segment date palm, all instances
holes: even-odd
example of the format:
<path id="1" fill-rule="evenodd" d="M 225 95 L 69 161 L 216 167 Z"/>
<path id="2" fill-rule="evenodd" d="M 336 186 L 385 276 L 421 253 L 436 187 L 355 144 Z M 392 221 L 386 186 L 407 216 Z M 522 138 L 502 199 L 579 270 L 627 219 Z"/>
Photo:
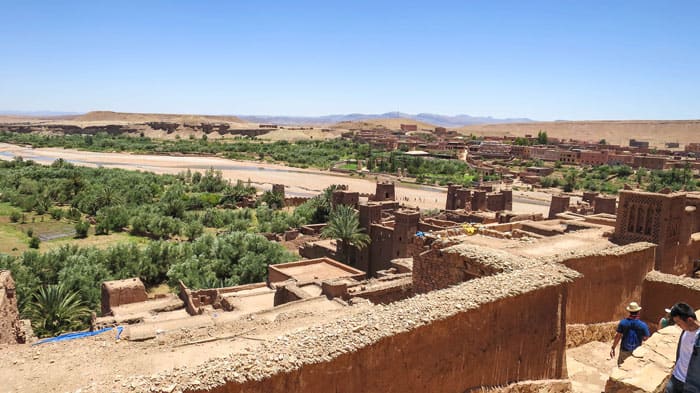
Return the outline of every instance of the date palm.
<path id="1" fill-rule="evenodd" d="M 338 251 L 343 262 L 348 263 L 349 253 L 350 247 L 355 247 L 361 249 L 367 246 L 371 240 L 369 236 L 365 233 L 363 228 L 360 227 L 358 214 L 352 207 L 345 205 L 338 205 L 331 211 L 327 225 L 323 229 L 321 233 L 323 237 L 336 239 L 338 242 Z"/>
<path id="2" fill-rule="evenodd" d="M 77 292 L 71 292 L 68 288 L 61 284 L 57 285 L 50 285 L 43 287 L 33 294 L 31 299 L 27 306 L 25 314 L 32 321 L 32 325 L 36 333 L 41 336 L 55 335 L 79 329 L 83 323 L 84 319 L 90 315 L 90 310 L 84 305 Z"/>

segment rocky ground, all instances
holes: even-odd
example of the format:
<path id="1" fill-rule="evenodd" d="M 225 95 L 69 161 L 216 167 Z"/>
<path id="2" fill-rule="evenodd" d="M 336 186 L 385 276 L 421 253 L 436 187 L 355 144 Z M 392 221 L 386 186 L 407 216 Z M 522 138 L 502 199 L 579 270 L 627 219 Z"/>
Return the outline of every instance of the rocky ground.
<path id="1" fill-rule="evenodd" d="M 296 311 L 292 308 L 283 312 L 253 315 L 231 323 L 195 328 L 183 328 L 158 334 L 155 339 L 141 342 L 116 340 L 116 332 L 109 332 L 93 337 L 64 342 L 38 345 L 0 345 L 0 393 L 68 392 L 91 386 L 110 386 L 128 391 L 140 384 L 134 376 L 146 376 L 158 382 L 158 373 L 177 375 L 186 369 L 210 363 L 213 359 L 234 356 L 257 356 L 259 346 L 280 336 L 311 325 L 348 317 L 369 307 L 366 303 L 337 310 L 318 312 L 308 310 Z M 109 391 L 96 388 L 100 392 Z"/>

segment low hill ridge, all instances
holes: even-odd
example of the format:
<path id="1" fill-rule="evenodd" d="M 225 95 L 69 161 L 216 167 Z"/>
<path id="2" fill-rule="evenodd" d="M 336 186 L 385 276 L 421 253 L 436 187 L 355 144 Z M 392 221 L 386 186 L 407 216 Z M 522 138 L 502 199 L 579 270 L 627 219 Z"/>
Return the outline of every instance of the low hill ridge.
<path id="1" fill-rule="evenodd" d="M 92 111 L 85 114 L 73 117 L 71 120 L 80 121 L 96 121 L 103 122 L 107 121 L 130 122 L 154 122 L 158 121 L 182 123 L 221 122 L 243 123 L 244 121 L 235 116 L 230 116 L 186 114 L 167 114 L 145 113 L 131 113 L 108 111 Z"/>

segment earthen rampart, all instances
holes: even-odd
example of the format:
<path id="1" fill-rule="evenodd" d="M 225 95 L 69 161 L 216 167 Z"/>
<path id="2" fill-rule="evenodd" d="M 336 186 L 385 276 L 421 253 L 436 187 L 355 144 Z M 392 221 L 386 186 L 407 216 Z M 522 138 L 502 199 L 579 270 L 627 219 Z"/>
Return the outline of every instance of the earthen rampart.
<path id="1" fill-rule="evenodd" d="M 642 284 L 646 275 L 653 270 L 655 245 L 641 242 L 622 246 L 615 246 L 595 251 L 584 250 L 561 254 L 549 258 L 549 262 L 560 263 L 582 274 L 570 287 L 567 308 L 567 324 L 587 324 L 614 321 L 626 316 L 625 307 L 630 301 L 640 301 L 642 294 Z"/>
<path id="2" fill-rule="evenodd" d="M 641 305 L 644 309 L 641 313 L 641 318 L 651 325 L 656 326 L 660 318 L 665 315 L 664 308 L 669 308 L 674 304 L 678 302 L 685 302 L 696 309 L 700 308 L 700 280 L 687 277 L 682 277 L 653 271 L 646 275 L 643 285 L 641 300 Z"/>
<path id="3" fill-rule="evenodd" d="M 335 322 L 309 328 L 262 343 L 255 353 L 241 353 L 234 356 L 212 360 L 183 372 L 143 377 L 141 383 L 132 377 L 132 385 L 153 391 L 166 391 L 174 385 L 188 392 L 264 392 L 269 393 L 295 391 L 310 393 L 336 391 L 351 392 L 463 392 L 483 386 L 501 386 L 517 381 L 565 378 L 566 374 L 565 357 L 566 332 L 564 317 L 568 282 L 578 274 L 562 266 L 550 265 L 509 274 L 502 274 L 468 282 L 455 287 L 403 300 L 388 306 L 377 306 Z M 115 380 L 114 386 L 123 386 L 120 380 Z"/>
<path id="4" fill-rule="evenodd" d="M 532 266 L 536 262 L 515 256 L 507 252 L 475 245 L 463 244 L 458 244 L 444 248 L 431 248 L 414 256 L 413 268 L 414 292 L 419 293 L 424 293 L 448 287 L 466 281 L 481 277 L 510 272 Z"/>

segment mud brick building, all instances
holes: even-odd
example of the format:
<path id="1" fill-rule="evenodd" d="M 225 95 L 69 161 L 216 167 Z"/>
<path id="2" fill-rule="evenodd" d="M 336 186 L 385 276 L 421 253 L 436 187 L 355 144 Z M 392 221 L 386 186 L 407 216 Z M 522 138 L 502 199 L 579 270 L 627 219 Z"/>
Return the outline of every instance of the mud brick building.
<path id="1" fill-rule="evenodd" d="M 24 342 L 21 330 L 21 322 L 19 318 L 18 305 L 15 283 L 11 275 L 10 271 L 6 271 L 0 270 L 0 344 L 14 344 Z"/>

